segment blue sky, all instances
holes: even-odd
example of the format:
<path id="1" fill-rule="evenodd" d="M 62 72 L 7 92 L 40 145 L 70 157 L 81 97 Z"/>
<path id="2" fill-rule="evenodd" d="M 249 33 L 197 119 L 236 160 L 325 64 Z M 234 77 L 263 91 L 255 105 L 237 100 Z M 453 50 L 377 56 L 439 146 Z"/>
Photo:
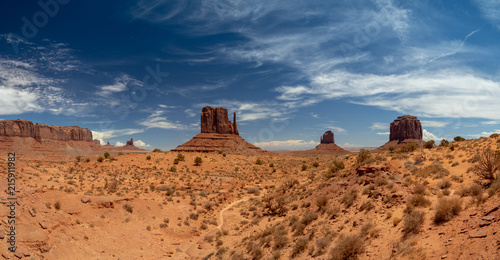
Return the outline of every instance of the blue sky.
<path id="1" fill-rule="evenodd" d="M 451 1 L 393 1 L 389 0 L 343 1 L 173 1 L 150 0 L 146 1 L 94 1 L 42 0 L 38 1 L 3 1 L 0 5 L 0 119 L 25 119 L 44 124 L 77 125 L 91 129 L 95 137 L 119 146 L 132 137 L 144 148 L 172 149 L 198 133 L 201 108 L 207 105 L 224 107 L 237 113 L 240 135 L 248 141 L 268 150 L 313 148 L 324 131 L 334 130 L 336 143 L 343 147 L 358 146 L 379 146 L 388 141 L 389 124 L 398 116 L 408 114 L 417 116 L 423 124 L 424 139 L 452 139 L 457 134 L 470 139 L 500 131 L 500 2 L 491 0 Z"/>

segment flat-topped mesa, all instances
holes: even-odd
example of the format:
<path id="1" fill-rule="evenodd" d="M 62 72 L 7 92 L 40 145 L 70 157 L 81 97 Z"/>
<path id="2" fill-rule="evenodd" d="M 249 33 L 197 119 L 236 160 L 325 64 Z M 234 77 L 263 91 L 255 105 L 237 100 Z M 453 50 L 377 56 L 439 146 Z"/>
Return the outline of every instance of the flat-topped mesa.
<path id="1" fill-rule="evenodd" d="M 335 143 L 334 140 L 334 134 L 331 130 L 327 130 L 320 139 L 320 143 L 324 144 L 328 144 Z"/>
<path id="2" fill-rule="evenodd" d="M 213 108 L 209 106 L 207 106 L 202 109 L 201 116 L 201 133 L 209 133 L 228 134 L 232 134 L 239 135 L 236 122 L 236 113 L 234 113 L 233 118 L 234 123 L 228 119 L 228 110 L 220 107 Z"/>
<path id="3" fill-rule="evenodd" d="M 34 124 L 30 121 L 26 120 L 19 119 L 15 120 L 4 120 L 0 121 L 0 136 L 13 137 L 31 137 L 40 142 L 45 139 L 63 141 L 78 141 L 93 142 L 92 133 L 89 129 L 83 128 L 76 126 L 59 126 L 38 124 Z"/>
<path id="4" fill-rule="evenodd" d="M 400 116 L 396 119 L 390 124 L 390 141 L 396 141 L 400 142 L 406 139 L 411 139 L 422 140 L 422 127 L 420 121 L 414 116 L 408 115 Z"/>

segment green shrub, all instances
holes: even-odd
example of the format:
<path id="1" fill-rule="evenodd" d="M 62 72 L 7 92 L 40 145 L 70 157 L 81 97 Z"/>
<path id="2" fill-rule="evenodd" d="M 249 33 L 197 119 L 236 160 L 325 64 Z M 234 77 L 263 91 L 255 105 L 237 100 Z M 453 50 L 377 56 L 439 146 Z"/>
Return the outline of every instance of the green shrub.
<path id="1" fill-rule="evenodd" d="M 454 141 L 460 142 L 461 141 L 465 141 L 466 139 L 460 136 L 456 136 L 455 138 L 454 136 Z"/>
<path id="2" fill-rule="evenodd" d="M 405 153 L 411 152 L 415 151 L 418 147 L 418 143 L 413 142 L 411 143 L 406 144 L 400 148 L 400 152 Z"/>
<path id="3" fill-rule="evenodd" d="M 97 159 L 98 162 L 103 162 L 104 158 L 101 156 L 100 155 Z"/>
<path id="4" fill-rule="evenodd" d="M 123 207 L 127 212 L 132 213 L 133 213 L 133 207 L 129 204 L 127 203 L 123 205 Z"/>
<path id="5" fill-rule="evenodd" d="M 173 163 L 176 165 L 179 164 L 179 159 L 177 158 L 175 158 Z"/>
<path id="6" fill-rule="evenodd" d="M 352 206 L 357 199 L 358 198 L 358 194 L 357 190 L 353 189 L 343 195 L 340 201 L 343 204 L 348 208 Z"/>
<path id="7" fill-rule="evenodd" d="M 151 160 L 151 155 L 149 155 L 145 158 L 148 160 Z"/>
<path id="8" fill-rule="evenodd" d="M 54 204 L 54 208 L 57 210 L 61 209 L 61 202 L 60 201 L 56 201 Z"/>
<path id="9" fill-rule="evenodd" d="M 106 158 L 106 159 L 110 157 L 110 156 L 109 152 L 105 152 L 104 154 L 104 158 Z"/>
<path id="10" fill-rule="evenodd" d="M 82 161 L 81 160 L 81 156 L 80 155 L 76 156 L 77 163 L 78 162 Z"/>
<path id="11" fill-rule="evenodd" d="M 260 158 L 258 158 L 255 163 L 258 165 L 263 165 L 264 164 L 264 160 L 263 162 Z"/>
<path id="12" fill-rule="evenodd" d="M 177 172 L 177 170 L 175 166 L 171 166 L 173 167 L 170 167 L 169 171 L 172 172 Z"/>
<path id="13" fill-rule="evenodd" d="M 152 151 L 155 152 L 161 152 L 163 151 L 157 148 L 156 148 Z"/>
<path id="14" fill-rule="evenodd" d="M 450 142 L 445 139 L 442 139 L 439 146 L 444 147 L 448 147 L 449 143 Z"/>
<path id="15" fill-rule="evenodd" d="M 301 168 L 302 171 L 308 170 L 306 169 L 308 168 L 307 165 L 303 164 Z"/>
<path id="16" fill-rule="evenodd" d="M 183 154 L 179 153 L 177 157 L 178 161 L 185 161 L 185 156 Z"/>
<path id="17" fill-rule="evenodd" d="M 478 156 L 478 161 L 473 165 L 472 169 L 474 173 L 480 177 L 485 180 L 492 181 L 496 178 L 496 174 L 500 169 L 500 155 L 499 151 L 495 151 L 488 149 L 484 149 L 479 152 L 477 156 Z"/>
<path id="18" fill-rule="evenodd" d="M 200 157 L 196 157 L 194 161 L 194 162 L 196 166 L 200 166 L 202 163 L 202 158 Z"/>
<path id="19" fill-rule="evenodd" d="M 357 163 L 360 165 L 362 165 L 364 161 L 371 157 L 371 155 L 370 151 L 362 148 L 359 152 L 358 155 L 357 159 Z"/>
<path id="20" fill-rule="evenodd" d="M 429 149 L 433 148 L 435 144 L 435 141 L 434 140 L 430 140 L 430 141 L 425 142 L 423 146 L 424 148 Z"/>

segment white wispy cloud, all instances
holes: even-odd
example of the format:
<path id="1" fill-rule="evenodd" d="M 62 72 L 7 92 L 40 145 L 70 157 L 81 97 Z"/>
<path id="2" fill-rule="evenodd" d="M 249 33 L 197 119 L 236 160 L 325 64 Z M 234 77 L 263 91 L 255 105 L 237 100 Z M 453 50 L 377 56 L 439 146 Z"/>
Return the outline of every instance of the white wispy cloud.
<path id="1" fill-rule="evenodd" d="M 389 124 L 388 123 L 374 122 L 370 127 L 370 129 L 375 130 L 384 130 L 389 128 Z"/>
<path id="2" fill-rule="evenodd" d="M 187 126 L 184 125 L 179 122 L 173 122 L 169 120 L 168 120 L 166 116 L 164 116 L 165 112 L 164 110 L 155 110 L 144 120 L 138 122 L 139 124 L 149 128 L 173 129 L 180 130 L 187 129 Z"/>
<path id="3" fill-rule="evenodd" d="M 378 107 L 383 109 L 429 117 L 469 117 L 493 119 L 500 119 L 500 114 L 496 113 L 500 108 L 500 104 L 496 101 L 500 96 L 500 82 L 476 74 L 468 70 L 454 69 L 433 71 L 420 71 L 402 74 L 384 75 L 353 73 L 342 70 L 337 70 L 327 74 L 322 74 L 313 78 L 311 86 L 283 87 L 276 88 L 282 99 L 307 100 L 312 99 L 317 102 L 330 99 L 342 99 L 358 104 Z"/>
<path id="4" fill-rule="evenodd" d="M 125 146 L 125 143 L 119 142 L 120 141 L 116 142 L 115 146 L 120 147 Z"/>
<path id="5" fill-rule="evenodd" d="M 320 143 L 312 140 L 311 141 L 297 140 L 287 140 L 285 141 L 277 141 L 261 142 L 257 142 L 253 144 L 257 146 L 267 150 L 292 150 L 309 149 L 313 148 Z"/>
<path id="6" fill-rule="evenodd" d="M 429 127 L 436 127 L 438 128 L 445 127 L 450 124 L 449 123 L 449 122 L 438 121 L 420 120 L 422 126 Z"/>
<path id="7" fill-rule="evenodd" d="M 375 134 L 380 135 L 390 135 L 390 132 L 378 132 Z"/>
<path id="8" fill-rule="evenodd" d="M 478 7 L 483 17 L 499 29 L 500 29 L 500 2 L 496 0 L 473 0 L 473 1 Z"/>
<path id="9" fill-rule="evenodd" d="M 488 132 L 485 131 L 480 133 L 481 134 L 472 134 L 466 135 L 474 138 L 484 137 L 488 137 L 493 134 L 500 134 L 500 129 L 499 129 L 497 130 L 496 130 Z"/>
<path id="10" fill-rule="evenodd" d="M 122 74 L 122 75 L 115 77 L 114 80 L 113 84 L 107 85 L 98 86 L 97 88 L 100 89 L 95 93 L 98 95 L 103 97 L 107 97 L 114 93 L 117 93 L 125 91 L 130 87 L 138 86 L 142 86 L 143 84 L 142 82 L 126 74 Z"/>
<path id="11" fill-rule="evenodd" d="M 193 111 L 193 109 L 185 109 L 184 111 L 188 117 L 195 117 L 196 115 Z"/>

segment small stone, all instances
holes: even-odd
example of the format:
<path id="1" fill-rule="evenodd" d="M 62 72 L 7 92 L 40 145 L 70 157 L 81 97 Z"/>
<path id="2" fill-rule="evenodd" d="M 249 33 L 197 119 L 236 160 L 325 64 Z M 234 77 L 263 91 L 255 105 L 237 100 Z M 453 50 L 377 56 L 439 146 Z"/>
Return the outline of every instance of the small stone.
<path id="1" fill-rule="evenodd" d="M 36 214 L 33 209 L 29 208 L 31 209 L 28 209 L 29 214 L 33 217 L 36 217 Z"/>
<path id="2" fill-rule="evenodd" d="M 3 252 L 5 253 L 2 253 L 2 257 L 5 259 L 10 259 L 10 257 L 8 253 L 7 252 Z"/>
<path id="3" fill-rule="evenodd" d="M 0 231 L 0 240 L 3 240 L 5 238 L 5 234 L 4 233 Z"/>
<path id="4" fill-rule="evenodd" d="M 475 211 L 469 214 L 471 215 L 468 216 L 476 216 L 478 212 L 476 211 Z"/>
<path id="5" fill-rule="evenodd" d="M 487 221 L 491 221 L 495 220 L 495 217 L 493 216 L 485 216 L 481 218 L 482 220 Z"/>
<path id="6" fill-rule="evenodd" d="M 491 223 L 487 221 L 481 221 L 479 224 L 480 227 L 482 227 L 490 225 Z"/>
<path id="7" fill-rule="evenodd" d="M 202 249 L 202 245 L 200 243 L 198 246 L 198 249 Z"/>
<path id="8" fill-rule="evenodd" d="M 47 229 L 47 225 L 43 222 L 39 222 L 39 224 L 42 228 L 43 229 Z"/>
<path id="9" fill-rule="evenodd" d="M 469 233 L 469 238 L 482 238 L 487 236 L 487 232 L 484 230 L 480 230 L 475 232 Z"/>
<path id="10" fill-rule="evenodd" d="M 442 254 L 441 259 L 446 259 L 447 257 L 447 255 L 443 255 Z"/>
<path id="11" fill-rule="evenodd" d="M 23 254 L 19 252 L 15 252 L 14 256 L 20 259 L 23 257 Z"/>
<path id="12" fill-rule="evenodd" d="M 90 202 L 90 198 L 86 196 L 84 196 L 81 198 L 81 202 L 83 203 L 87 203 Z"/>

